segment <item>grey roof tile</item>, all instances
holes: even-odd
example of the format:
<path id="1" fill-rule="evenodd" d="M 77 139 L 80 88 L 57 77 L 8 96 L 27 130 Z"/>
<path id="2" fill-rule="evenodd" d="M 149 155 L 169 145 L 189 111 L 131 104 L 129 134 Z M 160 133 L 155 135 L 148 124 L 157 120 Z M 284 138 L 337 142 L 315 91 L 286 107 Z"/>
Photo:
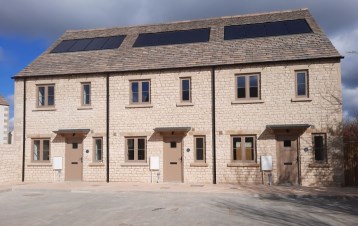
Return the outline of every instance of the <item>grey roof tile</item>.
<path id="1" fill-rule="evenodd" d="M 341 57 L 341 56 L 317 24 L 307 9 L 227 17 L 190 21 L 177 22 L 164 24 L 103 29 L 68 31 L 32 63 L 22 70 L 17 76 L 32 76 L 88 73 L 117 72 L 190 67 L 269 62 Z M 314 33 L 234 40 L 224 40 L 224 26 L 277 21 L 295 19 L 306 19 Z M 139 33 L 158 32 L 202 28 L 211 27 L 210 42 L 162 46 L 132 48 L 133 44 Z M 119 49 L 81 52 L 61 53 L 52 54 L 49 52 L 63 40 L 69 39 L 99 37 L 114 35 L 127 35 Z"/>

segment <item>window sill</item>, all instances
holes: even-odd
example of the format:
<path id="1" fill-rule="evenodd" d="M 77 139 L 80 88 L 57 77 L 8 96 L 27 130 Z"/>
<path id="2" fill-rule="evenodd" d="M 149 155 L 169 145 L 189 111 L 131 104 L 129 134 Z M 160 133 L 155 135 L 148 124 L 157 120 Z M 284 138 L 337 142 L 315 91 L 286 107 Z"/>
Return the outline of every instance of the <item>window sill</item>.
<path id="1" fill-rule="evenodd" d="M 194 106 L 194 104 L 190 102 L 186 103 L 177 103 L 176 106 L 179 107 L 192 106 Z"/>
<path id="2" fill-rule="evenodd" d="M 50 162 L 39 162 L 37 163 L 33 162 L 26 165 L 29 166 L 50 166 L 48 167 L 52 166 L 52 163 Z"/>
<path id="3" fill-rule="evenodd" d="M 328 163 L 311 163 L 310 165 L 309 163 L 309 168 L 329 168 L 330 167 Z"/>
<path id="4" fill-rule="evenodd" d="M 91 110 L 94 108 L 91 106 L 80 106 L 82 107 L 78 107 L 77 110 Z"/>
<path id="5" fill-rule="evenodd" d="M 310 102 L 313 100 L 310 98 L 293 98 L 292 97 L 291 102 Z"/>
<path id="6" fill-rule="evenodd" d="M 145 162 L 142 163 L 138 162 L 131 163 L 129 162 L 125 162 L 127 163 L 123 163 L 120 165 L 125 167 L 128 166 L 139 166 L 139 167 L 143 166 L 144 167 L 149 166 L 149 164 Z"/>
<path id="7" fill-rule="evenodd" d="M 153 106 L 154 105 L 148 104 L 140 104 L 134 105 L 136 104 L 132 104 L 130 105 L 126 105 L 125 108 L 152 108 Z"/>
<path id="8" fill-rule="evenodd" d="M 257 163 L 228 163 L 227 166 L 230 167 L 259 167 L 259 164 Z"/>
<path id="9" fill-rule="evenodd" d="M 94 163 L 89 163 L 88 166 L 93 167 L 101 167 L 105 166 L 105 164 L 101 162 L 92 162 Z"/>
<path id="10" fill-rule="evenodd" d="M 255 104 L 264 103 L 264 101 L 262 100 L 234 100 L 236 101 L 232 101 L 231 104 Z"/>
<path id="11" fill-rule="evenodd" d="M 33 110 L 32 111 L 32 112 L 45 111 L 56 111 L 56 108 L 37 108 Z"/>
<path id="12" fill-rule="evenodd" d="M 197 162 L 199 163 L 190 163 L 190 167 L 208 167 L 208 163 L 201 163 Z"/>

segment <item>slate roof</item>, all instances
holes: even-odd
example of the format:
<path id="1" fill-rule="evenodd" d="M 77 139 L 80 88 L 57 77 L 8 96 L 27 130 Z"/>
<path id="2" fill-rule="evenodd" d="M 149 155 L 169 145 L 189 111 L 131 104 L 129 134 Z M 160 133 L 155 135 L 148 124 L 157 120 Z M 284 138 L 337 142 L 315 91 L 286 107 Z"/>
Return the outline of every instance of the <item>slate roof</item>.
<path id="1" fill-rule="evenodd" d="M 2 105 L 9 106 L 9 105 L 5 98 L 3 98 L 0 94 L 0 105 Z"/>
<path id="2" fill-rule="evenodd" d="M 118 72 L 195 67 L 252 63 L 273 62 L 328 58 L 337 58 L 342 57 L 317 24 L 308 9 L 295 10 L 237 16 L 178 22 L 163 24 L 102 29 L 67 31 L 50 47 L 32 63 L 15 76 L 31 76 L 100 73 L 105 72 Z M 261 23 L 296 19 L 306 19 L 314 33 L 233 40 L 224 40 L 224 26 L 257 23 Z M 203 28 L 211 27 L 209 42 L 172 45 L 148 47 L 132 48 L 133 44 L 140 33 L 146 33 Z M 62 40 L 112 36 L 117 35 L 127 35 L 119 49 L 63 53 L 50 53 Z"/>

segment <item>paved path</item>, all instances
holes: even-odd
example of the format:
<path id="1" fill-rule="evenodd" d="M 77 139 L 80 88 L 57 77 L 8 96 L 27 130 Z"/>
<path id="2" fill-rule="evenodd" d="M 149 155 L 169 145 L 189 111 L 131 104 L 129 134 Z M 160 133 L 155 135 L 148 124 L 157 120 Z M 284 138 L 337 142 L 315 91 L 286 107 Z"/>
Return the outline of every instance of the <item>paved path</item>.
<path id="1" fill-rule="evenodd" d="M 339 196 L 307 196 L 309 188 L 301 188 L 269 187 L 245 187 L 234 185 L 207 185 L 203 186 L 199 185 L 194 186 L 178 184 L 158 184 L 154 185 L 127 183 L 110 184 L 100 183 L 59 183 L 57 184 L 27 184 L 14 186 L 11 191 L 0 193 L 0 225 L 8 226 L 15 225 L 98 225 L 102 226 L 107 225 L 127 226 L 132 225 L 245 225 L 344 225 L 358 225 L 358 199 L 350 193 L 349 199 L 335 199 Z M 273 193 L 284 189 L 286 195 L 278 196 Z M 333 195 L 326 191 L 322 192 Z M 354 193 L 355 188 L 350 192 Z"/>
<path id="2" fill-rule="evenodd" d="M 358 198 L 358 187 L 348 187 L 344 188 L 332 187 L 320 187 L 316 188 L 312 187 L 292 186 L 275 186 L 255 185 L 219 184 L 215 185 L 211 184 L 177 184 L 167 183 L 161 184 L 117 182 L 112 182 L 108 183 L 102 182 L 63 182 L 61 183 L 29 183 L 7 184 L 0 184 L 0 191 L 19 190 L 38 190 L 65 191 L 110 192 L 132 191 L 169 192 L 187 192 L 194 193 L 198 192 L 203 193 L 235 193 L 257 195 L 268 195 L 282 197 L 325 197 Z"/>

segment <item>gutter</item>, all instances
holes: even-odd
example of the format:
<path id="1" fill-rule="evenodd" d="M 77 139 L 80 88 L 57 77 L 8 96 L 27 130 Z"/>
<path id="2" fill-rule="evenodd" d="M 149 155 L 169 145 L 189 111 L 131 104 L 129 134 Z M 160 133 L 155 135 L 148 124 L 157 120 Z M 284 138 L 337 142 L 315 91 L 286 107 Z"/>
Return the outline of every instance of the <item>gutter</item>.
<path id="1" fill-rule="evenodd" d="M 109 74 L 106 74 L 106 155 L 106 182 L 109 183 L 109 109 Z"/>
<path id="2" fill-rule="evenodd" d="M 24 182 L 25 178 L 25 152 L 26 148 L 25 144 L 26 140 L 26 105 L 26 76 L 23 81 L 23 141 L 22 139 L 23 145 L 22 162 L 22 182 Z"/>
<path id="3" fill-rule="evenodd" d="M 212 67 L 211 74 L 211 87 L 212 95 L 211 93 L 212 101 L 212 144 L 213 162 L 213 184 L 216 184 L 216 132 L 216 124 L 215 105 L 215 67 Z"/>

